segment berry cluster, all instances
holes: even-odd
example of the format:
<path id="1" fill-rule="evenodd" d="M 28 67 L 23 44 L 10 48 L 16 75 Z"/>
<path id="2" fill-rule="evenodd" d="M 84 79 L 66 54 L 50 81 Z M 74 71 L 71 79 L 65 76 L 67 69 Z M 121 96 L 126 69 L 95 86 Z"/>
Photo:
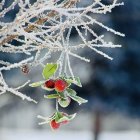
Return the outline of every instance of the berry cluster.
<path id="1" fill-rule="evenodd" d="M 56 92 L 56 93 L 50 96 L 50 95 L 44 97 L 47 98 L 57 98 L 58 102 L 61 107 L 66 107 L 70 104 L 71 100 L 71 98 L 67 96 L 66 91 L 68 88 L 70 84 L 67 83 L 67 81 L 61 78 L 59 78 L 55 80 L 51 79 L 50 79 L 45 82 L 43 86 L 44 86 L 43 88 L 48 90 L 49 91 L 55 90 Z"/>
<path id="2" fill-rule="evenodd" d="M 50 123 L 51 128 L 54 129 L 58 129 L 62 124 L 66 124 L 75 117 L 76 114 L 70 115 L 67 114 L 63 112 L 59 112 L 58 108 L 58 104 L 62 107 L 66 107 L 70 104 L 71 100 L 71 99 L 79 103 L 79 105 L 88 101 L 78 96 L 77 95 L 76 91 L 70 88 L 71 84 L 74 84 L 80 87 L 82 86 L 79 78 L 77 77 L 70 77 L 62 75 L 55 78 L 54 75 L 56 73 L 58 66 L 58 64 L 49 63 L 51 64 L 47 64 L 44 68 L 42 74 L 45 80 L 30 84 L 31 87 L 36 87 L 41 86 L 44 90 L 49 91 L 47 92 L 53 91 L 53 94 L 50 94 L 44 95 L 44 98 L 51 99 L 56 99 L 57 103 L 56 108 L 56 112 L 52 116 L 47 119 L 43 117 L 38 117 L 44 120 L 46 122 L 40 123 L 42 124 L 46 123 Z"/>
<path id="3" fill-rule="evenodd" d="M 67 113 L 56 111 L 52 116 L 48 118 L 44 117 L 43 117 L 39 115 L 38 118 L 43 119 L 43 122 L 39 123 L 41 125 L 42 124 L 49 123 L 52 129 L 52 130 L 56 130 L 60 128 L 60 126 L 70 123 L 68 122 L 73 119 L 76 115 L 76 113 L 72 115 L 68 115 Z"/>
<path id="4" fill-rule="evenodd" d="M 57 115 L 59 113 L 60 116 L 60 113 L 62 117 L 66 117 L 64 120 L 59 121 L 60 119 L 57 120 L 56 115 L 55 113 L 55 117 L 52 117 L 54 118 L 50 121 L 50 125 L 53 130 L 55 130 L 59 128 L 61 127 L 59 126 L 69 123 L 69 118 L 68 120 L 67 116 L 70 116 L 67 114 L 62 112 L 58 112 L 57 111 Z"/>
<path id="5" fill-rule="evenodd" d="M 66 88 L 68 85 L 68 84 L 65 80 L 61 79 L 55 79 L 57 80 L 50 79 L 48 80 L 44 83 L 44 85 L 45 87 L 51 90 L 52 89 L 53 90 L 54 89 L 58 92 L 63 92 Z"/>

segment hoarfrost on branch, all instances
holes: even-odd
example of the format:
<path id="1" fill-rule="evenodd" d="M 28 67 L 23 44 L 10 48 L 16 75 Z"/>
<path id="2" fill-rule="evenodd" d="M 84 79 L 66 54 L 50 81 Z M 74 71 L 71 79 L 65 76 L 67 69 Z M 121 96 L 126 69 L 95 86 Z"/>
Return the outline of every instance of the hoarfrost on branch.
<path id="1" fill-rule="evenodd" d="M 11 69 L 20 68 L 24 65 L 28 64 L 28 65 L 33 67 L 39 65 L 44 66 L 45 61 L 59 51 L 60 56 L 58 58 L 57 62 L 55 62 L 59 64 L 59 74 L 65 73 L 67 76 L 69 72 L 71 77 L 75 77 L 70 63 L 70 57 L 74 57 L 84 61 L 89 62 L 90 60 L 84 57 L 77 54 L 77 50 L 83 48 L 88 48 L 97 53 L 111 60 L 114 58 L 105 53 L 99 50 L 100 47 L 104 47 L 111 48 L 121 47 L 121 45 L 117 45 L 110 42 L 106 42 L 103 35 L 99 35 L 93 30 L 91 25 L 97 25 L 102 28 L 111 33 L 120 36 L 124 37 L 124 34 L 114 30 L 108 27 L 96 19 L 92 14 L 106 14 L 116 7 L 124 4 L 123 2 L 119 3 L 118 0 L 113 0 L 107 5 L 103 4 L 102 0 L 93 0 L 92 4 L 85 7 L 80 7 L 76 5 L 81 1 L 79 0 L 62 0 L 64 1 L 56 0 L 38 0 L 32 4 L 29 0 L 13 0 L 9 6 L 9 7 L 4 8 L 5 0 L 0 1 L 0 19 L 5 18 L 5 15 L 17 6 L 19 7 L 19 11 L 14 19 L 10 22 L 5 22 L 2 20 L 0 20 L 0 53 L 10 54 L 23 54 L 27 56 L 27 59 L 14 63 L 14 64 L 0 60 L 1 67 L 0 68 L 0 95 L 9 92 L 20 97 L 24 100 L 32 101 L 36 103 L 37 102 L 18 91 L 21 87 L 22 88 L 27 85 L 29 81 L 20 86 L 16 88 L 12 87 L 9 87 L 5 80 L 3 75 L 3 71 L 10 71 Z M 70 38 L 72 29 L 75 29 L 79 36 L 81 40 L 80 44 L 72 45 L 70 42 Z M 16 40 L 21 46 L 15 46 L 11 41 Z M 91 40 L 87 36 L 87 34 L 91 34 L 93 36 Z M 41 52 L 45 52 L 44 56 L 41 55 Z M 79 29 L 81 26 L 82 30 Z"/>

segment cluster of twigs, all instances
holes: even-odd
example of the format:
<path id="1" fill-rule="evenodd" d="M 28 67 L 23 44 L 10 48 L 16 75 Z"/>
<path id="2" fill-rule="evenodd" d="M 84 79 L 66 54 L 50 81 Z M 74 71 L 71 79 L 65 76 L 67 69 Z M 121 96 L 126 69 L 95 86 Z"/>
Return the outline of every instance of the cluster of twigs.
<path id="1" fill-rule="evenodd" d="M 106 14 L 112 11 L 113 8 L 117 6 L 123 5 L 123 3 L 118 3 L 118 0 L 113 0 L 107 5 L 103 4 L 102 0 L 93 0 L 92 4 L 88 6 L 84 7 L 78 7 L 77 4 L 81 1 L 75 0 L 62 0 L 64 1 L 56 0 L 37 0 L 33 3 L 29 0 L 13 0 L 9 6 L 9 7 L 4 8 L 7 0 L 2 0 L 0 3 L 0 53 L 11 54 L 17 55 L 16 54 L 26 55 L 27 59 L 14 63 L 14 64 L 0 60 L 1 67 L 0 68 L 0 95 L 9 92 L 29 101 L 37 102 L 18 91 L 29 83 L 29 80 L 21 86 L 16 88 L 10 87 L 8 85 L 4 79 L 3 75 L 3 71 L 9 71 L 15 68 L 20 68 L 24 65 L 28 65 L 33 67 L 39 65 L 44 66 L 45 61 L 58 51 L 60 55 L 56 63 L 60 65 L 59 72 L 59 76 L 63 73 L 70 76 L 74 77 L 70 62 L 70 57 L 72 56 L 88 62 L 91 60 L 77 54 L 77 50 L 83 48 L 89 48 L 99 54 L 100 54 L 109 59 L 112 60 L 112 58 L 102 51 L 98 50 L 99 47 L 103 47 L 112 48 L 121 47 L 121 45 L 116 45 L 111 42 L 106 42 L 103 35 L 99 35 L 93 30 L 91 25 L 97 25 L 100 27 L 105 29 L 113 34 L 120 36 L 124 36 L 125 35 L 108 27 L 99 21 L 94 18 L 93 14 Z M 8 12 L 9 12 L 17 6 L 19 7 L 19 11 L 14 19 L 10 22 L 4 22 L 3 20 Z M 81 39 L 79 44 L 72 45 L 70 42 L 71 32 L 74 28 Z M 13 44 L 12 40 L 16 40 L 21 46 L 17 46 Z M 90 40 L 86 34 L 90 34 L 94 37 Z M 44 52 L 45 56 L 41 54 Z M 82 30 L 79 29 L 81 26 Z"/>

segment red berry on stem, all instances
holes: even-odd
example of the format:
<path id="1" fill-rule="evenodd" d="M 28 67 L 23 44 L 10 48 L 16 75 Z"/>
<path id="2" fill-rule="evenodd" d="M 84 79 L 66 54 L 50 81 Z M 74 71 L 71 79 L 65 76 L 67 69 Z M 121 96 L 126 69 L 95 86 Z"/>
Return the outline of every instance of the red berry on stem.
<path id="1" fill-rule="evenodd" d="M 70 122 L 67 120 L 64 121 L 60 123 L 62 124 L 66 124 Z"/>
<path id="2" fill-rule="evenodd" d="M 45 82 L 45 87 L 50 88 L 54 88 L 55 86 L 55 81 L 51 79 Z"/>
<path id="3" fill-rule="evenodd" d="M 58 123 L 54 120 L 53 119 L 50 123 L 50 124 L 53 130 L 54 129 L 55 130 L 59 128 L 60 127 L 60 123 Z"/>
<path id="4" fill-rule="evenodd" d="M 55 90 L 59 92 L 62 92 L 66 89 L 67 85 L 66 81 L 65 81 L 61 79 L 57 79 L 55 82 Z"/>

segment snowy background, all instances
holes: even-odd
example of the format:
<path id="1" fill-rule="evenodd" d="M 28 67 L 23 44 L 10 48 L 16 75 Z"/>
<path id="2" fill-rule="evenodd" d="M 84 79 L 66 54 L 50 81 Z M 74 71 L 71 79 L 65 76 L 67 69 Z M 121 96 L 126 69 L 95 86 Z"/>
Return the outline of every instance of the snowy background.
<path id="1" fill-rule="evenodd" d="M 38 126 L 38 119 L 35 117 L 39 114 L 44 114 L 47 116 L 54 112 L 54 101 L 46 101 L 43 97 L 44 93 L 40 88 L 34 89 L 28 88 L 23 91 L 24 92 L 40 102 L 36 105 L 23 101 L 17 97 L 9 94 L 5 94 L 0 97 L 0 140 L 44 140 L 48 139 L 55 140 L 62 140 L 66 139 L 69 140 L 73 139 L 86 140 L 94 140 L 96 134 L 96 140 L 140 140 L 140 25 L 140 17 L 139 13 L 140 8 L 140 4 L 139 0 L 124 0 L 125 5 L 114 9 L 113 12 L 105 16 L 98 16 L 98 20 L 102 21 L 107 25 L 117 30 L 126 34 L 126 38 L 116 37 L 109 35 L 111 34 L 106 33 L 106 39 L 116 43 L 122 44 L 123 48 L 115 49 L 105 49 L 104 51 L 108 52 L 114 59 L 113 61 L 109 61 L 101 56 L 94 54 L 87 50 L 79 53 L 87 55 L 91 59 L 91 63 L 85 63 L 78 60 L 73 60 L 74 73 L 80 77 L 83 84 L 83 88 L 74 87 L 81 96 L 89 100 L 88 104 L 83 105 L 79 107 L 75 102 L 72 102 L 70 106 L 66 111 L 70 113 L 78 112 L 77 116 L 68 126 L 63 126 L 61 130 L 54 132 L 51 131 L 48 125 L 44 126 Z M 37 73 L 41 70 L 39 68 L 27 76 L 18 77 L 20 71 L 12 71 L 10 75 L 5 74 L 9 82 L 16 85 L 21 83 L 29 78 L 33 81 L 40 79 L 40 75 Z M 6 60 L 4 61 L 11 59 L 11 61 L 20 59 L 24 56 L 16 55 L 5 56 L 4 54 L 0 54 L 0 58 Z M 18 11 L 18 8 L 7 14 L 5 21 L 9 21 L 14 18 L 15 12 Z M 86 5 L 91 0 L 83 0 L 81 4 Z M 73 31 L 73 41 L 77 41 L 75 31 Z M 95 27 L 97 32 L 106 32 L 101 30 Z M 13 0 L 7 0 L 6 6 Z M 102 0 L 106 3 L 110 0 Z"/>

